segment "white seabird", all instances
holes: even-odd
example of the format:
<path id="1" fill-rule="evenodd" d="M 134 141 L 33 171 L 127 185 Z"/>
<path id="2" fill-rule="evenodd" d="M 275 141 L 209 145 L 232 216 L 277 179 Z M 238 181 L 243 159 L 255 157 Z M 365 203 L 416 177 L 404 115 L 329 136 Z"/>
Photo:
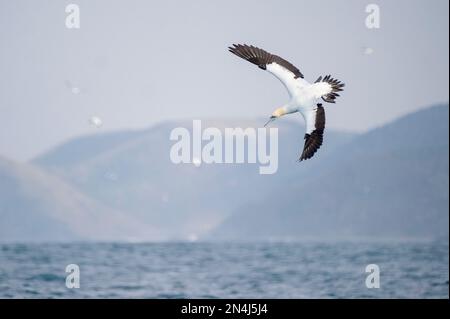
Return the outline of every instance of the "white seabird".
<path id="1" fill-rule="evenodd" d="M 322 145 L 325 126 L 325 112 L 320 100 L 330 103 L 334 103 L 339 91 L 343 91 L 344 84 L 328 75 L 322 78 L 322 75 L 312 84 L 305 80 L 303 74 L 294 65 L 280 57 L 269 53 L 259 48 L 252 46 L 237 44 L 233 44 L 229 51 L 241 58 L 246 60 L 271 73 L 283 83 L 287 90 L 291 98 L 289 102 L 274 111 L 265 126 L 274 120 L 284 115 L 299 112 L 303 116 L 306 126 L 305 143 L 302 153 L 299 158 L 299 161 L 310 159 Z"/>

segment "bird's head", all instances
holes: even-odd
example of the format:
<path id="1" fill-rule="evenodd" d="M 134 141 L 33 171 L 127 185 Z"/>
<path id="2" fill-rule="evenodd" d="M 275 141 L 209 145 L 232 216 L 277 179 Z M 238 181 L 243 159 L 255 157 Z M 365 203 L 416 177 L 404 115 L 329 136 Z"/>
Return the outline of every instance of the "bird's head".
<path id="1" fill-rule="evenodd" d="M 287 113 L 284 107 L 279 107 L 281 108 L 278 108 L 273 112 L 268 121 L 264 126 L 264 127 L 266 126 L 273 121 L 282 116 L 286 114 Z"/>

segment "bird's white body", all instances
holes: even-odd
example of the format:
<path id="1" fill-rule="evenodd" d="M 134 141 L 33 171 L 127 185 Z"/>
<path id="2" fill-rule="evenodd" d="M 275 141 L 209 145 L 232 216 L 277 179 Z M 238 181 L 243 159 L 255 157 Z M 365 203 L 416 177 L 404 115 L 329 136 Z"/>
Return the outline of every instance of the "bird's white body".
<path id="1" fill-rule="evenodd" d="M 329 103 L 335 103 L 335 98 L 340 95 L 337 93 L 343 90 L 344 84 L 330 76 L 320 77 L 313 83 L 306 81 L 299 69 L 289 62 L 278 56 L 253 46 L 236 44 L 229 48 L 232 53 L 256 65 L 260 68 L 269 72 L 279 79 L 286 88 L 290 96 L 290 101 L 283 106 L 274 111 L 268 123 L 284 115 L 299 112 L 304 118 L 306 127 L 305 144 L 300 160 L 308 159 L 312 157 L 322 144 L 325 125 L 325 114 L 322 105 L 319 101 L 321 99 Z"/>
<path id="2" fill-rule="evenodd" d="M 316 109 L 321 97 L 331 91 L 331 88 L 329 84 L 325 82 L 320 82 L 312 84 L 300 77 L 296 78 L 293 77 L 291 72 L 276 63 L 272 63 L 267 65 L 266 69 L 281 81 L 288 91 L 291 100 L 282 107 L 287 114 L 299 112 L 303 116 L 306 126 L 306 133 L 310 134 L 315 128 L 315 109 Z"/>

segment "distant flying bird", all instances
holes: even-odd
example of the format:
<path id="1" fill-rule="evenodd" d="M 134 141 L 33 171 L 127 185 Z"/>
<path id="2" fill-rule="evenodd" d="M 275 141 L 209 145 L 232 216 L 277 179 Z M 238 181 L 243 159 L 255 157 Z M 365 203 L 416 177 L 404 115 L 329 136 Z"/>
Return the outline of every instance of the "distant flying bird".
<path id="1" fill-rule="evenodd" d="M 303 74 L 294 65 L 280 57 L 253 46 L 237 44 L 233 44 L 229 51 L 241 58 L 246 60 L 271 73 L 281 81 L 287 89 L 291 99 L 288 103 L 274 111 L 265 126 L 276 119 L 284 115 L 299 112 L 304 118 L 306 125 L 305 144 L 301 155 L 299 161 L 310 159 L 322 145 L 325 126 L 325 112 L 320 100 L 330 103 L 334 103 L 339 91 L 343 91 L 344 84 L 328 75 L 324 77 L 320 76 L 312 85 L 305 80 Z"/>

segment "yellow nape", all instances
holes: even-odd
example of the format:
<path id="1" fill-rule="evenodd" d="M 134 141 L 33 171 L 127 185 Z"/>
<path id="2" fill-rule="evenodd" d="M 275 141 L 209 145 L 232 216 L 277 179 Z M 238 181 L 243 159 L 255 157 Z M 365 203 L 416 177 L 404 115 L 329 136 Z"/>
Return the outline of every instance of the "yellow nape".
<path id="1" fill-rule="evenodd" d="M 278 117 L 282 116 L 286 114 L 286 112 L 283 107 L 279 107 L 281 108 L 277 108 L 272 114 L 272 116 Z"/>

